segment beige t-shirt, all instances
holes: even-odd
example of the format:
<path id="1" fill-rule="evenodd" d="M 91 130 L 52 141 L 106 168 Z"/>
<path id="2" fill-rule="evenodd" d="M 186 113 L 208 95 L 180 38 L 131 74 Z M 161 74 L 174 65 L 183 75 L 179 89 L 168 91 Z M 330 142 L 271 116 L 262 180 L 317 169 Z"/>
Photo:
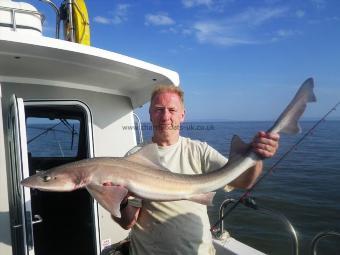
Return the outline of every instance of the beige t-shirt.
<path id="1" fill-rule="evenodd" d="M 144 201 L 140 213 L 139 217 L 130 234 L 131 239 L 130 254 L 135 255 L 160 255 L 165 254 L 170 255 L 183 255 L 198 254 L 203 255 L 216 254 L 212 244 L 212 237 L 210 231 L 210 224 L 206 206 L 194 202 L 183 200 L 184 201 L 164 202 L 156 202 Z M 219 168 L 226 164 L 227 159 L 206 143 L 192 140 L 188 138 L 180 137 L 178 143 L 165 147 L 158 147 L 161 162 L 163 166 L 173 172 L 185 174 L 198 174 L 208 172 Z"/>

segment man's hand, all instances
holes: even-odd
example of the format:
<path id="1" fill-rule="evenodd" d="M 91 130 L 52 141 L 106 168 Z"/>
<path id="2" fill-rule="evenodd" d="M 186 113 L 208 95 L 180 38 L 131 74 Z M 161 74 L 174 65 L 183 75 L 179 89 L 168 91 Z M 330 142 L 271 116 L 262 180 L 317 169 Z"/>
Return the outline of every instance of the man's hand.
<path id="1" fill-rule="evenodd" d="M 259 131 L 254 138 L 252 143 L 253 151 L 263 158 L 269 158 L 275 155 L 279 145 L 279 141 L 280 137 L 279 134 L 275 133 L 267 133 L 263 131 Z"/>

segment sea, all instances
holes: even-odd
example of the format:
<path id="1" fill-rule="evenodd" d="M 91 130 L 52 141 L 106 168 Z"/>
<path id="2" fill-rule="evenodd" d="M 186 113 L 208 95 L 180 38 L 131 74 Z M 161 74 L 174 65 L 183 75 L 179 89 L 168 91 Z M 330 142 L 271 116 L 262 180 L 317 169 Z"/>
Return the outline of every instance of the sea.
<path id="1" fill-rule="evenodd" d="M 310 248 L 313 238 L 319 233 L 325 231 L 335 231 L 340 232 L 340 121 L 327 121 L 320 123 L 294 150 L 290 149 L 311 129 L 316 122 L 310 121 L 301 122 L 302 133 L 295 135 L 281 135 L 280 146 L 277 154 L 272 158 L 264 161 L 264 174 L 280 160 L 280 162 L 256 187 L 249 195 L 254 199 L 258 208 L 257 210 L 246 207 L 242 204 L 236 207 L 224 220 L 225 228 L 232 237 L 267 254 L 278 255 L 292 254 L 292 243 L 288 228 L 279 219 L 278 215 L 283 214 L 293 225 L 298 235 L 300 255 L 312 254 Z M 268 129 L 273 123 L 268 121 L 256 122 L 184 122 L 181 128 L 181 135 L 189 138 L 206 142 L 228 158 L 231 139 L 236 134 L 246 142 L 250 142 L 257 131 Z M 29 145 L 29 149 L 34 153 L 47 153 L 51 155 L 46 144 L 41 151 L 41 133 L 52 136 L 46 140 L 62 141 L 69 132 L 65 126 L 63 132 L 42 132 L 46 127 L 32 125 L 28 130 L 28 136 L 32 141 Z M 208 208 L 211 225 L 217 221 L 220 204 L 227 199 L 233 199 L 238 200 L 244 191 L 238 189 L 228 193 L 219 190 L 214 200 L 214 206 Z M 317 251 L 318 255 L 340 255 L 340 237 L 329 237 L 320 240 Z M 63 155 L 72 156 L 76 151 L 78 141 L 75 135 L 75 139 L 69 137 L 65 145 L 58 143 L 54 148 L 68 147 L 69 151 L 63 150 Z M 142 128 L 144 140 L 150 140 L 152 133 L 152 129 L 149 124 L 143 123 Z M 267 215 L 264 210 L 273 210 L 276 216 Z M 292 151 L 281 160 L 282 155 L 290 150 Z M 40 151 L 34 149 L 40 147 Z"/>
<path id="2" fill-rule="evenodd" d="M 311 254 L 311 242 L 318 233 L 325 231 L 340 231 L 340 121 L 324 121 L 311 132 L 308 131 L 317 123 L 313 121 L 300 122 L 302 133 L 295 135 L 281 135 L 278 153 L 273 158 L 264 161 L 264 174 L 280 159 L 279 164 L 262 180 L 250 194 L 258 206 L 257 210 L 249 208 L 240 203 L 225 219 L 224 226 L 231 236 L 267 254 L 278 255 L 292 254 L 292 244 L 290 232 L 286 225 L 280 220 L 278 215 L 283 214 L 291 223 L 297 233 L 299 244 L 299 254 Z M 185 122 L 181 128 L 181 135 L 206 142 L 222 154 L 228 156 L 231 139 L 235 134 L 239 136 L 246 142 L 250 142 L 257 131 L 268 129 L 273 123 L 268 121 L 254 122 Z M 214 207 L 207 207 L 211 223 L 215 223 L 218 219 L 220 203 L 227 199 L 233 199 L 237 200 L 243 195 L 244 191 L 237 190 L 230 192 L 218 191 L 214 201 Z M 328 237 L 320 240 L 317 247 L 317 255 L 340 255 L 340 237 Z M 310 133 L 300 144 L 281 160 L 282 156 L 288 151 L 307 133 Z M 143 125 L 144 139 L 150 139 L 151 135 L 150 126 Z M 264 213 L 268 209 L 275 212 L 275 217 Z"/>

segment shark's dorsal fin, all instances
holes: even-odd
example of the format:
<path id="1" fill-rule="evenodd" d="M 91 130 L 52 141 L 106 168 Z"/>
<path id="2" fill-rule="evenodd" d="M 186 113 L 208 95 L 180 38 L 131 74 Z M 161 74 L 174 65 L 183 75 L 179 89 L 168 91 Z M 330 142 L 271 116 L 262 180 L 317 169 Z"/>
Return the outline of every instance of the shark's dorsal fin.
<path id="1" fill-rule="evenodd" d="M 243 157 L 249 151 L 250 145 L 250 144 L 245 143 L 239 136 L 235 135 L 232 138 L 228 160 L 228 161 L 225 167 L 232 164 L 236 161 Z M 234 189 L 233 188 L 232 186 L 226 185 L 224 188 L 225 192 L 229 192 Z"/>
<path id="2" fill-rule="evenodd" d="M 124 158 L 127 160 L 131 162 L 137 163 L 152 168 L 156 168 L 169 171 L 161 165 L 160 158 L 158 153 L 158 149 L 157 144 L 153 143 L 144 146 L 136 152 Z"/>
<path id="3" fill-rule="evenodd" d="M 230 152 L 229 154 L 228 163 L 235 160 L 246 153 L 249 149 L 249 144 L 245 143 L 239 136 L 235 135 L 234 135 L 231 142 Z"/>

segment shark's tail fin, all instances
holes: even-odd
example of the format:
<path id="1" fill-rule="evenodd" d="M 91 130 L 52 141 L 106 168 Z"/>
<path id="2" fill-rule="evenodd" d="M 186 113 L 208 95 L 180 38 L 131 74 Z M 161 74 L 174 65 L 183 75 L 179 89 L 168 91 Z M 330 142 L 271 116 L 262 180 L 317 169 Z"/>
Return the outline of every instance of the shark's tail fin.
<path id="1" fill-rule="evenodd" d="M 293 99 L 279 117 L 275 123 L 267 132 L 272 132 L 277 133 L 281 132 L 289 134 L 293 134 L 297 133 L 301 131 L 298 121 L 301 116 L 305 110 L 308 102 L 315 102 L 316 98 L 313 91 L 314 85 L 313 78 L 308 78 L 301 86 Z"/>

